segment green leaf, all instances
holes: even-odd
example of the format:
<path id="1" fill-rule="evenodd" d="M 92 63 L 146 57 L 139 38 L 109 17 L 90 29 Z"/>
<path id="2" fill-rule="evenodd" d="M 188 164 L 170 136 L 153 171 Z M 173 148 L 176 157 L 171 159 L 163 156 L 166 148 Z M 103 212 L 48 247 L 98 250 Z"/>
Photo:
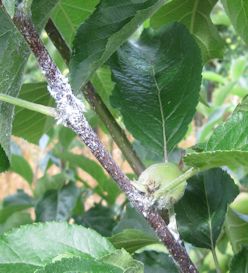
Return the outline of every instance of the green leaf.
<path id="1" fill-rule="evenodd" d="M 189 179 L 188 184 L 183 197 L 175 206 L 175 210 L 177 222 L 182 239 L 198 247 L 214 249 L 217 240 L 221 231 L 225 217 L 228 204 L 230 204 L 238 194 L 238 188 L 234 183 L 231 177 L 227 173 L 220 169 L 211 169 Z"/>
<path id="2" fill-rule="evenodd" d="M 197 138 L 199 143 L 201 143 L 208 140 L 217 124 L 218 124 L 222 121 L 223 117 L 226 112 L 227 108 L 225 106 L 223 107 L 217 107 L 208 117 L 208 121 L 204 124 L 203 125 L 199 131 L 198 137 Z"/>
<path id="3" fill-rule="evenodd" d="M 47 21 L 50 16 L 50 14 L 59 1 L 60 0 L 32 0 L 32 19 L 34 23 L 38 30 L 39 31 L 41 31 L 45 25 Z"/>
<path id="4" fill-rule="evenodd" d="M 3 202 L 2 208 L 0 210 L 0 224 L 4 224 L 10 216 L 11 217 L 14 213 L 25 210 L 29 208 L 33 207 L 33 202 L 31 197 L 21 190 L 19 190 L 16 194 L 12 195 L 9 196 L 4 199 Z"/>
<path id="5" fill-rule="evenodd" d="M 230 76 L 231 80 L 236 81 L 240 79 L 244 74 L 245 72 L 246 74 L 247 64 L 248 56 L 239 56 L 236 60 L 236 58 L 233 60 L 232 61 L 230 69 Z"/>
<path id="6" fill-rule="evenodd" d="M 215 89 L 215 91 L 213 95 L 213 106 L 223 106 L 227 97 L 229 96 L 236 84 L 236 81 L 230 81 L 232 82 L 228 82 L 224 85 L 220 86 L 220 87 Z"/>
<path id="7" fill-rule="evenodd" d="M 33 222 L 31 218 L 31 216 L 28 212 L 22 211 L 17 211 L 9 216 L 4 223 L 0 224 L 0 234 L 2 234 L 14 228 L 20 227 L 21 225 L 25 225 L 30 224 Z"/>
<path id="8" fill-rule="evenodd" d="M 73 52 L 70 66 L 71 76 L 71 82 L 74 89 L 77 90 L 88 81 L 96 70 L 107 61 L 112 54 L 118 49 L 121 44 L 127 40 L 132 33 L 147 19 L 164 4 L 165 0 L 127 0 L 123 1 L 109 0 L 102 0 L 92 15 L 79 27 L 73 43 Z"/>
<path id="9" fill-rule="evenodd" d="M 29 52 L 21 36 L 14 26 L 9 17 L 5 14 L 0 7 L 0 22 L 1 20 L 0 29 L 0 88 L 1 92 L 11 96 L 17 96 L 21 85 L 21 78 L 24 68 Z M 13 111 L 14 107 L 11 105 L 0 101 L 0 168 L 0 172 L 4 171 L 9 167 L 10 155 L 10 139 L 12 127 Z"/>
<path id="10" fill-rule="evenodd" d="M 53 190 L 57 190 L 61 189 L 66 182 L 68 178 L 66 177 L 65 173 L 62 173 L 52 176 L 46 174 L 37 181 L 36 186 L 34 190 L 34 194 L 37 198 L 41 197 L 48 191 Z"/>
<path id="11" fill-rule="evenodd" d="M 0 251 L 1 255 L 0 260 L 0 272 L 23 273 L 31 272 L 53 261 L 56 257 L 65 255 L 68 256 L 74 255 L 78 257 L 88 255 L 95 259 L 99 259 L 113 252 L 115 249 L 109 242 L 94 231 L 78 226 L 65 223 L 47 223 L 45 224 L 39 224 L 24 226 L 16 230 L 14 230 L 0 237 Z M 25 272 L 23 268 L 27 269 Z"/>
<path id="12" fill-rule="evenodd" d="M 100 204 L 95 204 L 95 206 L 85 212 L 81 217 L 77 217 L 76 219 L 76 223 L 95 230 L 99 233 L 104 236 L 111 236 L 112 232 L 113 229 L 116 223 L 115 216 L 112 208 L 110 207 L 103 206 Z"/>
<path id="13" fill-rule="evenodd" d="M 130 253 L 133 253 L 140 249 L 149 245 L 155 244 L 159 243 L 158 239 L 157 239 L 153 236 L 147 234 L 143 231 L 135 229 L 125 229 L 125 230 L 119 233 L 115 234 L 111 237 L 109 239 L 112 244 L 117 248 L 119 249 L 123 248 Z"/>
<path id="14" fill-rule="evenodd" d="M 76 135 L 72 130 L 66 127 L 61 127 L 59 131 L 59 143 L 62 145 L 63 149 L 68 149 L 68 148 L 75 137 Z"/>
<path id="15" fill-rule="evenodd" d="M 216 167 L 224 166 L 228 166 L 231 168 L 240 167 L 238 166 L 242 165 L 246 166 L 248 159 L 248 151 L 234 151 L 236 150 L 227 151 L 223 150 L 225 151 L 214 151 L 195 153 L 191 153 L 187 154 L 184 158 L 184 162 L 189 166 L 191 166 L 198 167 L 203 169 L 207 168 L 208 169 Z"/>
<path id="16" fill-rule="evenodd" d="M 116 198 L 120 193 L 120 190 L 115 182 L 105 174 L 101 166 L 95 161 L 91 160 L 87 158 L 82 155 L 78 155 L 67 152 L 59 153 L 56 150 L 55 155 L 59 157 L 61 160 L 68 161 L 70 167 L 74 167 L 75 168 L 79 167 L 83 170 L 87 172 L 89 174 L 98 182 L 98 190 L 111 205 L 115 202 Z"/>
<path id="17" fill-rule="evenodd" d="M 214 167 L 225 166 L 234 167 L 242 165 L 247 165 L 248 155 L 248 140 L 247 136 L 248 130 L 248 97 L 245 97 L 240 105 L 238 105 L 232 115 L 223 123 L 216 128 L 201 152 L 189 152 L 184 159 L 187 165 L 203 168 L 209 168 Z"/>
<path id="18" fill-rule="evenodd" d="M 13 17 L 15 12 L 15 8 L 16 0 L 2 0 L 2 2 L 4 6 L 11 18 Z"/>
<path id="19" fill-rule="evenodd" d="M 143 273 L 143 265 L 139 262 L 134 260 L 128 253 L 123 250 L 118 250 L 113 253 L 106 256 L 100 260 L 96 260 L 88 256 L 78 258 L 72 257 L 64 258 L 53 263 L 49 264 L 42 269 L 37 270 L 36 273 L 58 273 L 65 272 L 67 273 L 82 272 L 89 273 L 87 272 L 98 273 L 96 272 L 103 273 L 110 273 L 108 272 L 115 273 Z"/>
<path id="20" fill-rule="evenodd" d="M 31 185 L 33 180 L 33 172 L 31 167 L 29 163 L 25 160 L 23 156 L 13 155 L 11 159 L 11 166 L 10 171 L 12 171 L 20 175 L 21 176 Z"/>
<path id="21" fill-rule="evenodd" d="M 248 273 L 248 248 L 246 245 L 240 252 L 234 256 L 231 262 L 230 267 L 230 273 Z"/>
<path id="22" fill-rule="evenodd" d="M 138 254 L 137 253 L 134 257 L 139 260 L 143 262 L 145 266 L 145 273 L 178 273 L 180 272 L 176 265 L 175 265 L 173 261 L 169 256 L 168 254 L 163 253 L 159 253 L 152 251 L 145 251 L 145 252 Z"/>
<path id="23" fill-rule="evenodd" d="M 73 39 L 77 29 L 82 22 L 93 12 L 96 5 L 98 4 L 99 0 L 82 1 L 80 0 L 60 0 L 59 2 L 52 13 L 51 17 L 56 26 L 59 30 L 68 45 L 71 46 L 72 42 Z"/>
<path id="24" fill-rule="evenodd" d="M 238 34 L 242 37 L 245 42 L 248 43 L 248 35 L 247 31 L 248 25 L 248 2 L 243 0 L 235 0 L 237 1 L 229 0 L 222 0 L 221 2 L 223 3 L 225 10 Z"/>
<path id="25" fill-rule="evenodd" d="M 15 194 L 11 195 L 8 196 L 3 199 L 2 205 L 4 208 L 9 206 L 16 205 L 32 205 L 32 197 L 30 196 L 21 189 L 19 189 Z"/>
<path id="26" fill-rule="evenodd" d="M 37 144 L 41 136 L 49 130 L 54 123 L 53 119 L 39 113 L 22 108 L 16 106 L 15 111 L 15 115 L 13 125 L 13 134 L 17 136 L 25 139 L 30 142 Z M 53 100 L 50 96 L 47 90 L 47 83 L 33 83 L 31 84 L 24 84 L 20 92 L 19 98 L 29 101 L 47 106 L 53 106 L 54 104 Z"/>
<path id="27" fill-rule="evenodd" d="M 224 43 L 220 37 L 216 28 L 212 22 L 210 18 L 210 14 L 217 1 L 218 0 L 199 1 L 201 0 L 173 0 L 168 3 L 161 8 L 151 19 L 151 26 L 156 28 L 169 23 L 175 22 L 180 22 L 184 24 L 194 36 L 198 44 L 201 49 L 202 54 L 202 58 L 204 62 L 208 61 L 209 59 L 222 57 L 223 51 Z"/>
<path id="28" fill-rule="evenodd" d="M 199 97 L 199 92 L 201 81 L 201 62 L 199 49 L 191 36 L 183 25 L 176 23 L 162 29 L 158 32 L 154 32 L 147 30 L 144 31 L 139 41 L 132 41 L 123 45 L 111 59 L 110 64 L 113 75 L 113 79 L 116 84 L 112 98 L 112 102 L 113 106 L 120 108 L 126 127 L 149 151 L 153 150 L 162 155 L 165 148 L 171 151 L 176 144 L 180 141 L 187 131 L 188 125 L 192 120 Z"/>
<path id="29" fill-rule="evenodd" d="M 231 208 L 229 208 L 227 213 L 226 222 L 226 231 L 229 239 L 232 245 L 232 247 L 235 253 L 236 253 L 241 250 L 244 245 L 248 245 L 248 214 L 243 214 Z"/>
<path id="30" fill-rule="evenodd" d="M 111 107 L 110 98 L 111 95 L 114 88 L 114 84 L 111 78 L 111 71 L 108 66 L 105 66 L 101 67 L 96 71 L 91 79 L 91 81 L 97 92 L 100 96 L 104 102 L 107 107 L 116 118 L 117 115 L 116 110 Z"/>
<path id="31" fill-rule="evenodd" d="M 29 55 L 29 51 L 26 44 L 20 34 L 14 26 L 9 17 L 5 14 L 0 7 L 0 22 L 1 20 L 0 29 L 0 89 L 2 93 L 16 97 L 18 95 L 21 85 L 23 70 Z M 9 167 L 10 157 L 10 139 L 12 131 L 13 112 L 14 108 L 12 105 L 0 102 L 0 172 L 4 171 Z M 32 7 L 33 19 L 39 29 L 41 29 L 49 15 L 49 13 L 57 1 L 51 0 L 34 0 Z M 41 10 L 40 7 L 44 7 Z"/>
<path id="32" fill-rule="evenodd" d="M 238 199 L 237 197 L 233 203 L 232 202 L 231 208 L 228 209 L 226 220 L 226 233 L 231 243 L 234 252 L 237 253 L 241 250 L 243 246 L 248 245 L 248 209 L 247 205 L 248 195 L 247 193 L 241 193 Z"/>
<path id="33" fill-rule="evenodd" d="M 156 236 L 154 231 L 149 225 L 145 219 L 132 207 L 128 204 L 126 207 L 125 214 L 124 212 L 123 216 L 117 226 L 115 227 L 114 232 L 115 234 L 126 230 L 127 229 L 137 229 L 142 231 L 149 236 L 153 237 L 155 241 L 157 238 L 157 236 Z"/>
<path id="34" fill-rule="evenodd" d="M 108 255 L 102 258 L 101 261 L 102 261 L 120 268 L 122 271 L 120 272 L 127 273 L 143 273 L 144 271 L 143 264 L 138 261 L 133 259 L 131 255 L 123 249 L 119 250 L 116 250 L 115 252 Z"/>
<path id="35" fill-rule="evenodd" d="M 121 273 L 124 272 L 120 269 L 112 265 L 106 264 L 102 262 L 97 261 L 94 259 L 90 257 L 79 258 L 73 257 L 75 258 L 68 258 L 57 261 L 53 263 L 51 263 L 45 266 L 45 268 L 35 271 L 35 273 Z M 17 272 L 19 273 L 19 271 L 15 271 Z"/>
<path id="36" fill-rule="evenodd" d="M 53 221 L 67 221 L 71 217 L 73 209 L 76 205 L 77 200 L 79 196 L 79 190 L 72 181 L 70 183 L 64 186 L 58 190 L 54 190 L 46 192 L 41 200 L 37 204 L 35 209 L 36 215 L 36 221 L 40 222 Z"/>

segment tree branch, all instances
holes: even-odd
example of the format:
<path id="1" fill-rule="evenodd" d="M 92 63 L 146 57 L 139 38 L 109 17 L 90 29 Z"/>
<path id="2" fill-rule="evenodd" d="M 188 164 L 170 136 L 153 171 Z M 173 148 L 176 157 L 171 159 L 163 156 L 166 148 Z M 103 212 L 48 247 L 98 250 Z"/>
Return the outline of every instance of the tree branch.
<path id="1" fill-rule="evenodd" d="M 88 82 L 85 87 L 82 91 L 85 97 L 91 106 L 106 126 L 110 133 L 113 139 L 122 152 L 124 156 L 133 170 L 138 176 L 144 171 L 145 167 L 135 152 L 124 131 L 119 125 L 101 98 L 97 93 L 94 87 L 91 82 Z M 54 44 L 67 64 L 69 64 L 71 52 L 70 49 L 59 32 L 51 19 L 49 19 L 45 29 Z"/>
<path id="2" fill-rule="evenodd" d="M 168 229 L 164 221 L 158 213 L 150 206 L 149 201 L 146 197 L 138 192 L 131 184 L 129 180 L 114 161 L 108 152 L 107 152 L 97 136 L 86 120 L 82 112 L 84 108 L 83 106 L 73 94 L 70 86 L 66 78 L 61 73 L 55 65 L 41 41 L 33 25 L 31 19 L 22 11 L 20 4 L 17 8 L 17 12 L 13 20 L 16 26 L 22 34 L 32 51 L 36 57 L 41 68 L 46 77 L 48 84 L 48 90 L 55 100 L 57 105 L 58 118 L 61 123 L 74 131 L 88 147 L 106 170 L 118 184 L 120 187 L 126 194 L 132 205 L 143 215 L 153 228 L 160 239 L 167 247 L 169 252 L 180 267 L 181 271 L 184 273 L 196 273 L 198 272 L 181 243 L 174 238 Z"/>
<path id="3" fill-rule="evenodd" d="M 45 27 L 45 29 L 48 35 L 55 46 L 64 60 L 67 65 L 69 65 L 69 63 L 71 55 L 71 51 L 69 47 L 66 43 L 64 39 L 53 22 L 52 19 L 49 18 L 49 19 Z"/>

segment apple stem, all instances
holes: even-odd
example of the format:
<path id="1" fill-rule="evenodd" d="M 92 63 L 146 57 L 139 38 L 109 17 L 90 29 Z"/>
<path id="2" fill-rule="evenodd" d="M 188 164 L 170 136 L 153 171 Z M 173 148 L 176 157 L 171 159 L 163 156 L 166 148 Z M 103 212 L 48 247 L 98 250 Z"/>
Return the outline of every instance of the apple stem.
<path id="1" fill-rule="evenodd" d="M 169 186 L 167 185 L 162 186 L 154 195 L 156 199 L 158 199 L 162 196 L 168 192 L 168 190 L 171 190 L 177 187 L 182 183 L 191 177 L 195 175 L 201 171 L 199 170 L 201 169 L 192 167 L 192 168 L 189 169 L 184 173 L 172 181 L 171 182 Z"/>

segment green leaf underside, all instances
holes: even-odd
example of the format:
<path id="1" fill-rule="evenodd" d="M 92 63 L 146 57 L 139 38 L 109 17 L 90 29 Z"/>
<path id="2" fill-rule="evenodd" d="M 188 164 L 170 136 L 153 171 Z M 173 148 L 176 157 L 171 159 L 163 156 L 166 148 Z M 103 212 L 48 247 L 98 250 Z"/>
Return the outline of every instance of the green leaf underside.
<path id="1" fill-rule="evenodd" d="M 248 246 L 245 246 L 240 252 L 234 256 L 231 262 L 230 267 L 230 273 L 248 273 Z"/>
<path id="2" fill-rule="evenodd" d="M 13 125 L 13 135 L 23 138 L 30 142 L 37 144 L 41 136 L 49 130 L 54 123 L 53 119 L 39 113 L 22 108 L 16 106 L 15 111 L 15 115 Z M 47 90 L 47 83 L 33 83 L 31 84 L 24 84 L 21 89 L 20 93 L 19 98 L 39 104 L 47 106 L 53 106 L 54 104 L 53 100 L 50 96 Z"/>
<path id="3" fill-rule="evenodd" d="M 235 0 L 237 1 L 229 0 L 223 0 L 221 1 L 223 4 L 226 12 L 231 20 L 232 23 L 238 34 L 242 37 L 244 41 L 248 44 L 248 34 L 247 30 L 248 26 L 248 2 L 244 0 Z"/>
<path id="4" fill-rule="evenodd" d="M 121 273 L 124 271 L 112 265 L 106 264 L 102 262 L 97 261 L 90 257 L 84 258 L 78 258 L 74 257 L 74 258 L 63 259 L 47 265 L 46 264 L 45 268 L 35 271 L 35 273 Z"/>
<path id="5" fill-rule="evenodd" d="M 17 264 L 24 267 L 40 267 L 52 262 L 56 257 L 65 255 L 70 256 L 74 255 L 79 257 L 81 256 L 90 255 L 92 258 L 99 259 L 111 253 L 115 250 L 111 243 L 92 230 L 87 229 L 81 226 L 71 225 L 64 223 L 55 223 L 51 222 L 44 224 L 36 224 L 22 227 L 5 234 L 0 237 L 0 269 L 8 265 L 8 269 L 13 271 L 3 271 L 6 272 L 21 272 L 14 270 Z"/>
<path id="6" fill-rule="evenodd" d="M 201 61 L 199 49 L 191 36 L 187 30 L 183 25 L 176 23 L 162 29 L 158 32 L 149 31 L 145 30 L 142 35 L 139 41 L 131 41 L 122 46 L 110 60 L 110 64 L 113 75 L 113 79 L 116 84 L 112 97 L 112 105 L 119 108 L 125 124 L 127 128 L 133 135 L 137 139 L 148 149 L 152 149 L 159 154 L 163 154 L 163 151 L 167 148 L 169 152 L 182 138 L 186 132 L 189 124 L 195 112 L 195 108 L 198 102 L 201 79 Z"/>
<path id="7" fill-rule="evenodd" d="M 2 2 L 5 8 L 10 16 L 13 17 L 15 10 L 15 8 L 16 0 L 3 0 Z"/>
<path id="8" fill-rule="evenodd" d="M 36 269 L 39 268 L 38 266 L 34 265 L 29 265 L 20 263 L 17 263 L 13 264 L 0 264 L 0 272 L 17 273 L 32 273 L 36 272 Z"/>
<path id="9" fill-rule="evenodd" d="M 187 154 L 184 159 L 186 163 L 191 166 L 199 167 L 204 168 L 208 168 L 222 166 L 236 167 L 239 165 L 247 165 L 248 159 L 248 108 L 247 106 L 248 100 L 247 96 L 237 107 L 233 113 L 226 121 L 216 128 L 201 152 L 195 152 Z"/>
<path id="10" fill-rule="evenodd" d="M 0 76 L 0 88 L 1 92 L 11 96 L 17 96 L 21 85 L 21 78 L 27 58 L 29 53 L 23 40 L 21 36 L 18 32 L 14 27 L 8 16 L 4 13 L 2 9 L 0 8 Z M 11 105 L 0 101 L 0 116 L 1 114 L 0 124 L 0 172 L 5 170 L 9 167 L 10 155 L 10 139 L 12 128 L 13 111 L 14 107 Z"/>
<path id="11" fill-rule="evenodd" d="M 17 273 L 38 272 L 42 273 L 79 272 L 100 272 L 111 272 L 115 273 L 128 272 L 143 273 L 143 265 L 139 262 L 133 259 L 131 255 L 124 250 L 115 250 L 111 243 L 92 230 L 87 229 L 81 226 L 71 225 L 64 223 L 59 223 L 51 222 L 44 224 L 35 224 L 22 227 L 5 234 L 0 237 L 0 270 L 4 270 L 3 272 Z"/>
<path id="12" fill-rule="evenodd" d="M 159 243 L 159 241 L 151 235 L 147 234 L 143 231 L 134 229 L 125 229 L 125 230 L 119 233 L 115 234 L 111 237 L 109 239 L 112 244 L 117 248 L 119 249 L 123 248 L 130 253 L 133 253 L 138 250 L 146 246 L 154 244 Z"/>
<path id="13" fill-rule="evenodd" d="M 231 243 L 233 249 L 235 253 L 239 252 L 242 248 L 243 246 L 248 245 L 248 218 L 246 219 L 242 217 L 242 214 L 231 208 L 229 208 L 227 212 L 226 221 L 226 232 Z"/>
<path id="14" fill-rule="evenodd" d="M 164 4 L 165 0 L 138 0 L 134 1 L 130 0 L 121 1 L 111 0 L 103 0 L 96 8 L 93 14 L 79 27 L 73 43 L 73 52 L 70 66 L 72 87 L 77 90 L 88 81 L 93 74 L 100 66 L 106 62 L 109 58 L 130 35 L 148 18 Z"/>
<path id="15" fill-rule="evenodd" d="M 218 0 L 210 0 L 206 1 L 196 0 L 173 0 L 168 3 L 161 8 L 151 19 L 151 26 L 156 28 L 169 23 L 177 21 L 183 23 L 195 37 L 197 42 L 201 49 L 202 54 L 202 58 L 204 62 L 208 61 L 209 59 L 222 57 L 224 44 L 223 40 L 220 37 L 216 28 L 213 24 L 210 18 L 210 13 Z"/>
<path id="16" fill-rule="evenodd" d="M 79 190 L 72 181 L 59 190 L 54 190 L 46 192 L 42 199 L 37 203 L 35 211 L 36 211 L 36 221 L 42 222 L 51 221 L 67 221 L 70 217 L 73 210 L 76 204 L 79 194 Z"/>
<path id="17" fill-rule="evenodd" d="M 52 13 L 52 19 L 55 24 L 64 38 L 68 45 L 71 45 L 75 34 L 78 27 L 93 11 L 96 5 L 99 1 L 100 0 L 81 1 L 83 0 L 60 0 L 59 2 Z"/>
<path id="18" fill-rule="evenodd" d="M 144 271 L 144 269 L 143 264 L 138 261 L 133 259 L 131 255 L 126 251 L 123 249 L 119 250 L 117 250 L 114 252 L 108 255 L 104 256 L 101 260 L 102 261 L 120 268 L 122 269 L 122 272 L 129 273 L 143 273 Z"/>
<path id="19" fill-rule="evenodd" d="M 198 167 L 203 169 L 206 168 L 210 168 L 224 166 L 228 166 L 232 168 L 239 167 L 237 166 L 243 165 L 247 165 L 248 159 L 248 151 L 237 151 L 233 150 L 231 151 L 227 151 L 223 150 L 225 151 L 213 151 L 197 153 L 191 153 L 185 156 L 184 159 L 185 163 L 190 166 Z"/>
<path id="20" fill-rule="evenodd" d="M 45 268 L 40 269 L 35 273 L 58 273 L 65 272 L 69 273 L 69 272 L 73 273 L 77 272 L 94 273 L 127 273 L 127 272 L 140 273 L 144 272 L 143 265 L 139 262 L 133 259 L 131 255 L 130 255 L 124 250 L 117 250 L 111 254 L 104 256 L 101 260 L 96 260 L 91 257 L 85 255 L 84 257 L 74 257 L 61 259 L 52 263 L 48 264 Z"/>
<path id="21" fill-rule="evenodd" d="M 183 197 L 175 206 L 176 217 L 180 235 L 186 241 L 198 247 L 213 249 L 221 231 L 225 216 L 228 204 L 230 204 L 238 194 L 238 188 L 227 173 L 220 169 L 211 169 L 189 179 L 185 193 Z"/>
<path id="22" fill-rule="evenodd" d="M 21 36 L 14 26 L 9 17 L 0 8 L 0 22 L 1 20 L 0 29 L 0 89 L 2 93 L 15 97 L 18 95 L 21 85 L 22 76 L 27 59 L 28 59 L 29 51 L 26 44 Z M 0 124 L 0 172 L 4 171 L 9 167 L 10 155 L 10 139 L 12 131 L 13 112 L 14 108 L 12 105 L 0 102 L 0 117 L 1 115 Z M 32 8 L 34 22 L 38 28 L 40 30 L 45 23 L 51 9 L 53 8 L 57 1 L 34 0 Z M 9 57 L 9 56 L 11 56 L 11 61 Z"/>

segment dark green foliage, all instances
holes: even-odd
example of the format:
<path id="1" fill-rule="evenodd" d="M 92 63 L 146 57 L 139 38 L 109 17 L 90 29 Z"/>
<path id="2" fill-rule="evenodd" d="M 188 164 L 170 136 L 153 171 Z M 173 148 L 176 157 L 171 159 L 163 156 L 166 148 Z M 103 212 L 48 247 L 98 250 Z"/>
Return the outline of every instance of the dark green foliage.
<path id="1" fill-rule="evenodd" d="M 248 38 L 248 2 L 240 0 L 69 0 L 27 0 L 26 4 L 32 4 L 32 19 L 40 35 L 42 41 L 63 74 L 70 75 L 70 81 L 76 95 L 86 106 L 85 116 L 110 153 L 130 179 L 138 181 L 138 173 L 143 171 L 143 164 L 148 167 L 153 164 L 170 161 L 177 164 L 182 173 L 172 184 L 179 186 L 187 180 L 188 185 L 182 198 L 169 210 L 164 209 L 158 213 L 169 223 L 168 228 L 189 254 L 199 273 L 247 273 L 248 263 L 248 212 L 247 208 L 248 146 L 248 64 L 247 46 Z M 12 193 L 2 198 L 0 205 L 0 272 L 17 273 L 112 273 L 175 273 L 192 271 L 173 262 L 170 254 L 180 262 L 182 261 L 170 237 L 166 238 L 169 245 L 166 249 L 146 220 L 130 204 L 115 182 L 104 169 L 107 164 L 110 169 L 115 165 L 110 160 L 101 166 L 90 154 L 86 146 L 96 147 L 96 143 L 84 144 L 71 130 L 36 112 L 42 104 L 44 109 L 54 111 L 56 106 L 47 89 L 46 76 L 41 73 L 36 58 L 30 51 L 18 30 L 20 26 L 12 22 L 18 0 L 1 0 L 0 11 L 0 172 L 8 170 L 17 174 L 17 180 L 6 186 L 10 174 L 0 174 L 0 188 Z M 6 95 L 10 96 L 14 105 L 17 97 L 36 104 L 32 111 L 5 103 Z M 132 145 L 140 158 L 140 170 L 132 172 L 134 156 L 128 158 L 129 168 L 124 157 L 131 151 Z M 94 96 L 95 90 L 100 96 L 97 106 L 91 109 L 82 94 Z M 39 146 L 32 157 L 35 161 L 30 163 L 29 147 L 13 135 Z M 152 204 L 155 211 L 157 203 L 143 194 L 146 208 Z M 147 188 L 147 193 L 152 190 L 157 178 L 149 177 L 151 188 Z M 127 135 L 130 145 L 123 144 L 122 132 Z M 21 186 L 20 180 L 24 181 L 25 189 L 12 190 Z M 118 133 L 118 150 L 114 142 L 117 138 L 115 129 Z M 212 58 L 222 58 L 224 48 L 226 52 L 222 61 Z M 173 211 L 176 215 L 177 230 L 174 222 Z M 157 220 L 156 216 L 152 221 L 155 227 Z M 49 17 L 49 25 L 43 30 Z M 114 125 L 115 130 L 108 131 Z"/>
<path id="2" fill-rule="evenodd" d="M 198 247 L 213 249 L 221 231 L 225 216 L 228 204 L 230 204 L 238 194 L 238 189 L 229 175 L 220 169 L 211 169 L 189 179 L 188 184 L 183 197 L 175 206 L 176 217 L 180 234 L 184 240 Z"/>
<path id="3" fill-rule="evenodd" d="M 158 253 L 154 251 L 146 251 L 138 255 L 136 253 L 135 258 L 141 261 L 145 264 L 145 273 L 178 273 L 180 272 L 176 265 L 175 265 L 170 257 L 166 254 L 162 253 Z"/>
<path id="4" fill-rule="evenodd" d="M 201 59 L 199 50 L 193 39 L 184 26 L 177 24 L 173 24 L 157 32 L 145 30 L 141 37 L 138 41 L 131 41 L 120 48 L 110 61 L 114 81 L 116 85 L 112 98 L 112 105 L 119 108 L 127 128 L 133 135 L 137 139 L 149 150 L 154 150 L 159 154 L 163 154 L 164 149 L 171 150 L 182 138 L 185 134 L 195 112 L 195 108 L 198 102 L 201 77 Z"/>
<path id="5" fill-rule="evenodd" d="M 109 57 L 117 50 L 119 46 L 125 42 L 134 31 L 159 8 L 163 5 L 164 1 L 162 0 L 149 0 L 135 1 L 128 0 L 124 1 L 106 0 L 102 0 L 92 15 L 87 19 L 85 23 L 80 26 L 77 32 L 73 45 L 73 51 L 71 65 L 71 80 L 73 88 L 77 90 L 88 81 L 95 71 L 108 60 Z"/>

